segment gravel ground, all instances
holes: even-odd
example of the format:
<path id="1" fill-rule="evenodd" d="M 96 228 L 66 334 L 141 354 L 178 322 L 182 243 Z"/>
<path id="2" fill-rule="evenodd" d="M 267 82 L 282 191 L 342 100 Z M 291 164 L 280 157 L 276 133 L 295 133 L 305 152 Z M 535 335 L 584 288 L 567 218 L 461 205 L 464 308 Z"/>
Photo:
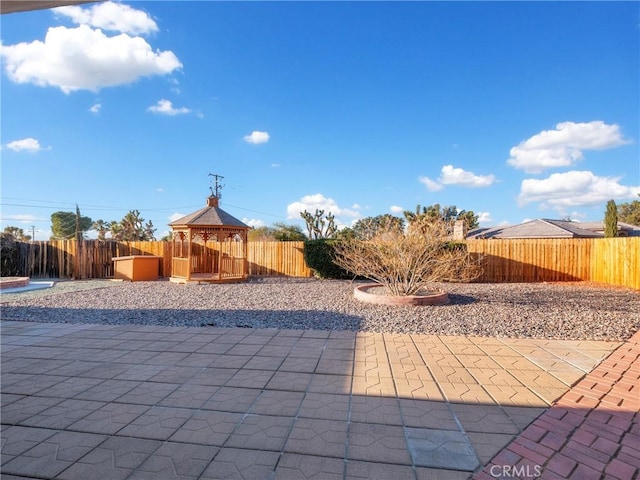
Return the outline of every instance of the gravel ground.
<path id="1" fill-rule="evenodd" d="M 224 285 L 202 284 L 179 285 L 166 281 L 129 283 L 104 281 L 60 282 L 50 289 L 0 296 L 2 319 L 45 322 L 168 325 L 174 326 L 321 329 L 408 333 L 586 340 L 624 340 L 640 329 L 640 291 L 587 284 L 440 284 L 436 286 L 449 292 L 451 302 L 445 306 L 397 307 L 366 304 L 353 299 L 353 288 L 359 282 L 263 277 L 245 283 Z"/>

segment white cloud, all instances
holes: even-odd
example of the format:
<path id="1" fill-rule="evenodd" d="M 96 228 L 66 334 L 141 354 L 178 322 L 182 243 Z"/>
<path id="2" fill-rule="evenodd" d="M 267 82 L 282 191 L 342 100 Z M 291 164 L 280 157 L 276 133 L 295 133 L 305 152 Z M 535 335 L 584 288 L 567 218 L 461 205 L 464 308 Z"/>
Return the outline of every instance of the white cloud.
<path id="1" fill-rule="evenodd" d="M 244 217 L 243 216 L 242 221 L 242 222 L 249 226 L 254 228 L 258 228 L 266 226 L 266 224 L 264 221 L 257 219 L 251 219 Z"/>
<path id="2" fill-rule="evenodd" d="M 490 212 L 477 212 L 478 218 L 478 223 L 488 223 L 493 222 Z"/>
<path id="3" fill-rule="evenodd" d="M 394 205 L 393 204 L 390 208 L 390 211 L 393 213 L 400 213 L 404 212 L 404 208 L 400 206 Z"/>
<path id="4" fill-rule="evenodd" d="M 169 83 L 172 84 L 171 90 L 174 94 L 179 95 L 180 95 L 181 91 L 179 85 L 179 81 L 175 78 L 171 78 L 170 80 L 169 78 Z"/>
<path id="5" fill-rule="evenodd" d="M 441 174 L 437 181 L 425 176 L 420 176 L 419 181 L 425 185 L 428 190 L 434 192 L 441 191 L 445 185 L 457 185 L 472 188 L 486 187 L 492 185 L 495 181 L 495 175 L 478 175 L 460 168 L 456 168 L 451 165 L 444 165 L 441 169 Z"/>
<path id="6" fill-rule="evenodd" d="M 436 192 L 442 190 L 444 187 L 435 181 L 432 180 L 428 177 L 424 176 L 420 176 L 419 181 L 425 185 L 428 190 L 432 192 Z"/>
<path id="7" fill-rule="evenodd" d="M 172 222 L 177 220 L 187 215 L 188 214 L 181 213 L 175 212 L 177 213 L 174 213 L 168 217 L 169 221 Z"/>
<path id="8" fill-rule="evenodd" d="M 16 214 L 14 215 L 3 215 L 4 218 L 8 221 L 8 220 L 15 221 L 21 223 L 28 224 L 26 223 L 31 223 L 42 220 L 33 215 L 29 214 Z"/>
<path id="9" fill-rule="evenodd" d="M 171 101 L 164 99 L 160 99 L 155 106 L 153 105 L 146 110 L 154 113 L 172 116 L 191 113 L 191 110 L 185 107 L 178 108 L 174 108 Z"/>
<path id="10" fill-rule="evenodd" d="M 556 125 L 556 129 L 543 131 L 522 142 L 510 150 L 510 157 L 507 162 L 511 166 L 529 173 L 539 173 L 548 168 L 571 166 L 584 158 L 582 150 L 599 150 L 613 148 L 628 143 L 623 137 L 619 126 L 614 124 L 610 125 L 606 124 L 602 121 L 593 121 L 588 123 L 563 122 Z"/>
<path id="11" fill-rule="evenodd" d="M 95 114 L 99 113 L 102 107 L 103 106 L 99 103 L 97 103 L 92 106 L 91 106 L 89 110 L 90 112 Z"/>
<path id="12" fill-rule="evenodd" d="M 156 191 L 160 193 L 164 193 L 165 190 L 163 189 L 165 188 L 159 187 L 155 189 L 157 190 Z"/>
<path id="13" fill-rule="evenodd" d="M 243 137 L 244 141 L 251 144 L 260 144 L 268 142 L 271 136 L 266 132 L 258 131 L 253 131 L 252 133 Z"/>
<path id="14" fill-rule="evenodd" d="M 108 1 L 96 4 L 88 8 L 82 8 L 78 6 L 65 6 L 54 9 L 55 14 L 66 16 L 71 19 L 71 21 L 77 24 L 84 24 L 110 31 L 115 31 L 129 33 L 135 35 L 150 33 L 158 31 L 158 27 L 154 20 L 144 11 L 134 9 L 127 5 Z"/>
<path id="15" fill-rule="evenodd" d="M 446 165 L 442 167 L 439 182 L 444 185 L 458 185 L 473 188 L 490 186 L 495 180 L 495 175 L 476 175 L 472 172 L 466 171 L 460 168 L 455 168 L 451 165 Z"/>
<path id="16" fill-rule="evenodd" d="M 273 163 L 269 166 L 272 168 L 278 168 L 282 165 L 278 163 Z"/>
<path id="17" fill-rule="evenodd" d="M 94 30 L 85 24 L 75 28 L 53 27 L 48 29 L 44 42 L 37 40 L 30 43 L 21 43 L 13 45 L 0 45 L 0 55 L 5 65 L 5 70 L 10 80 L 17 83 L 29 83 L 37 85 L 58 87 L 65 93 L 81 90 L 97 91 L 101 88 L 131 83 L 142 77 L 168 74 L 183 66 L 172 51 L 153 51 L 150 45 L 141 37 L 132 37 L 124 33 L 111 37 L 106 36 L 101 30 Z"/>
<path id="18" fill-rule="evenodd" d="M 610 199 L 623 200 L 635 198 L 640 191 L 640 186 L 624 186 L 619 183 L 620 177 L 599 177 L 588 171 L 571 171 L 553 174 L 544 179 L 526 179 L 522 181 L 518 202 L 521 206 L 538 201 L 543 208 L 561 208 L 590 205 L 595 205 L 606 202 Z"/>
<path id="19" fill-rule="evenodd" d="M 28 138 L 13 141 L 6 144 L 7 148 L 16 152 L 21 152 L 23 151 L 31 153 L 35 153 L 42 150 L 47 150 L 51 147 L 46 148 L 42 148 L 38 140 L 30 137 Z"/>
<path id="20" fill-rule="evenodd" d="M 324 210 L 325 215 L 330 213 L 337 217 L 345 217 L 356 218 L 360 217 L 360 212 L 350 209 L 341 208 L 334 199 L 325 197 L 323 194 L 318 193 L 316 194 L 303 196 L 300 200 L 292 203 L 287 206 L 287 219 L 300 219 L 300 213 L 306 210 L 313 214 L 317 209 Z"/>

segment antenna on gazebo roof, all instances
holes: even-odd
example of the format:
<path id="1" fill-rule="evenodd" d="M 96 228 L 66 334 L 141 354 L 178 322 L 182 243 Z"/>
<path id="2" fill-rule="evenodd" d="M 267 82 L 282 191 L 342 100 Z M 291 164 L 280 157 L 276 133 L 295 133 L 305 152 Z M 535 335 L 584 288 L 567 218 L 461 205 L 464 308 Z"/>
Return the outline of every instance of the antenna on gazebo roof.
<path id="1" fill-rule="evenodd" d="M 209 173 L 209 176 L 213 176 L 214 178 L 215 186 L 210 188 L 212 195 L 219 199 L 221 198 L 221 189 L 225 186 L 218 182 L 224 178 L 223 176 L 217 174 L 213 174 Z"/>

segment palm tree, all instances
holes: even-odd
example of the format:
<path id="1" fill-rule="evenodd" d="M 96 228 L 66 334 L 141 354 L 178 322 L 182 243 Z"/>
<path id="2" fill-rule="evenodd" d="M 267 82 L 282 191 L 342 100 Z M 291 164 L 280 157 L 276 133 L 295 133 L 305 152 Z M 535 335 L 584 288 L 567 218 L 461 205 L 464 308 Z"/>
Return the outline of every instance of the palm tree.
<path id="1" fill-rule="evenodd" d="M 95 221 L 92 225 L 92 229 L 96 230 L 98 233 L 98 240 L 102 241 L 106 240 L 106 234 L 110 229 L 110 222 L 105 222 L 104 220 L 100 219 Z"/>

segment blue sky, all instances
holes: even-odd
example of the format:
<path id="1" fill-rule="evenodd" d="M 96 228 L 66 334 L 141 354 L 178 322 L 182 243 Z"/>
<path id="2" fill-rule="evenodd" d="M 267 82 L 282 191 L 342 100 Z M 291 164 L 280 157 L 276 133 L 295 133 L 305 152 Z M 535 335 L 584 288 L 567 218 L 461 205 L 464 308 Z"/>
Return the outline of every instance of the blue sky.
<path id="1" fill-rule="evenodd" d="M 303 224 L 298 211 L 320 208 L 333 212 L 342 226 L 358 219 L 438 203 L 477 212 L 483 226 L 519 223 L 525 219 L 570 217 L 579 221 L 603 219 L 606 201 L 629 202 L 640 194 L 640 4 L 636 2 L 266 2 L 99 2 L 76 7 L 2 15 L 1 167 L 2 179 L 0 227 L 18 226 L 42 241 L 50 236 L 50 213 L 76 209 L 95 220 L 119 220 L 133 208 L 155 224 L 158 238 L 167 232 L 170 220 L 201 208 L 210 192 L 211 173 L 224 175 L 221 207 L 254 227 L 279 222 Z"/>

